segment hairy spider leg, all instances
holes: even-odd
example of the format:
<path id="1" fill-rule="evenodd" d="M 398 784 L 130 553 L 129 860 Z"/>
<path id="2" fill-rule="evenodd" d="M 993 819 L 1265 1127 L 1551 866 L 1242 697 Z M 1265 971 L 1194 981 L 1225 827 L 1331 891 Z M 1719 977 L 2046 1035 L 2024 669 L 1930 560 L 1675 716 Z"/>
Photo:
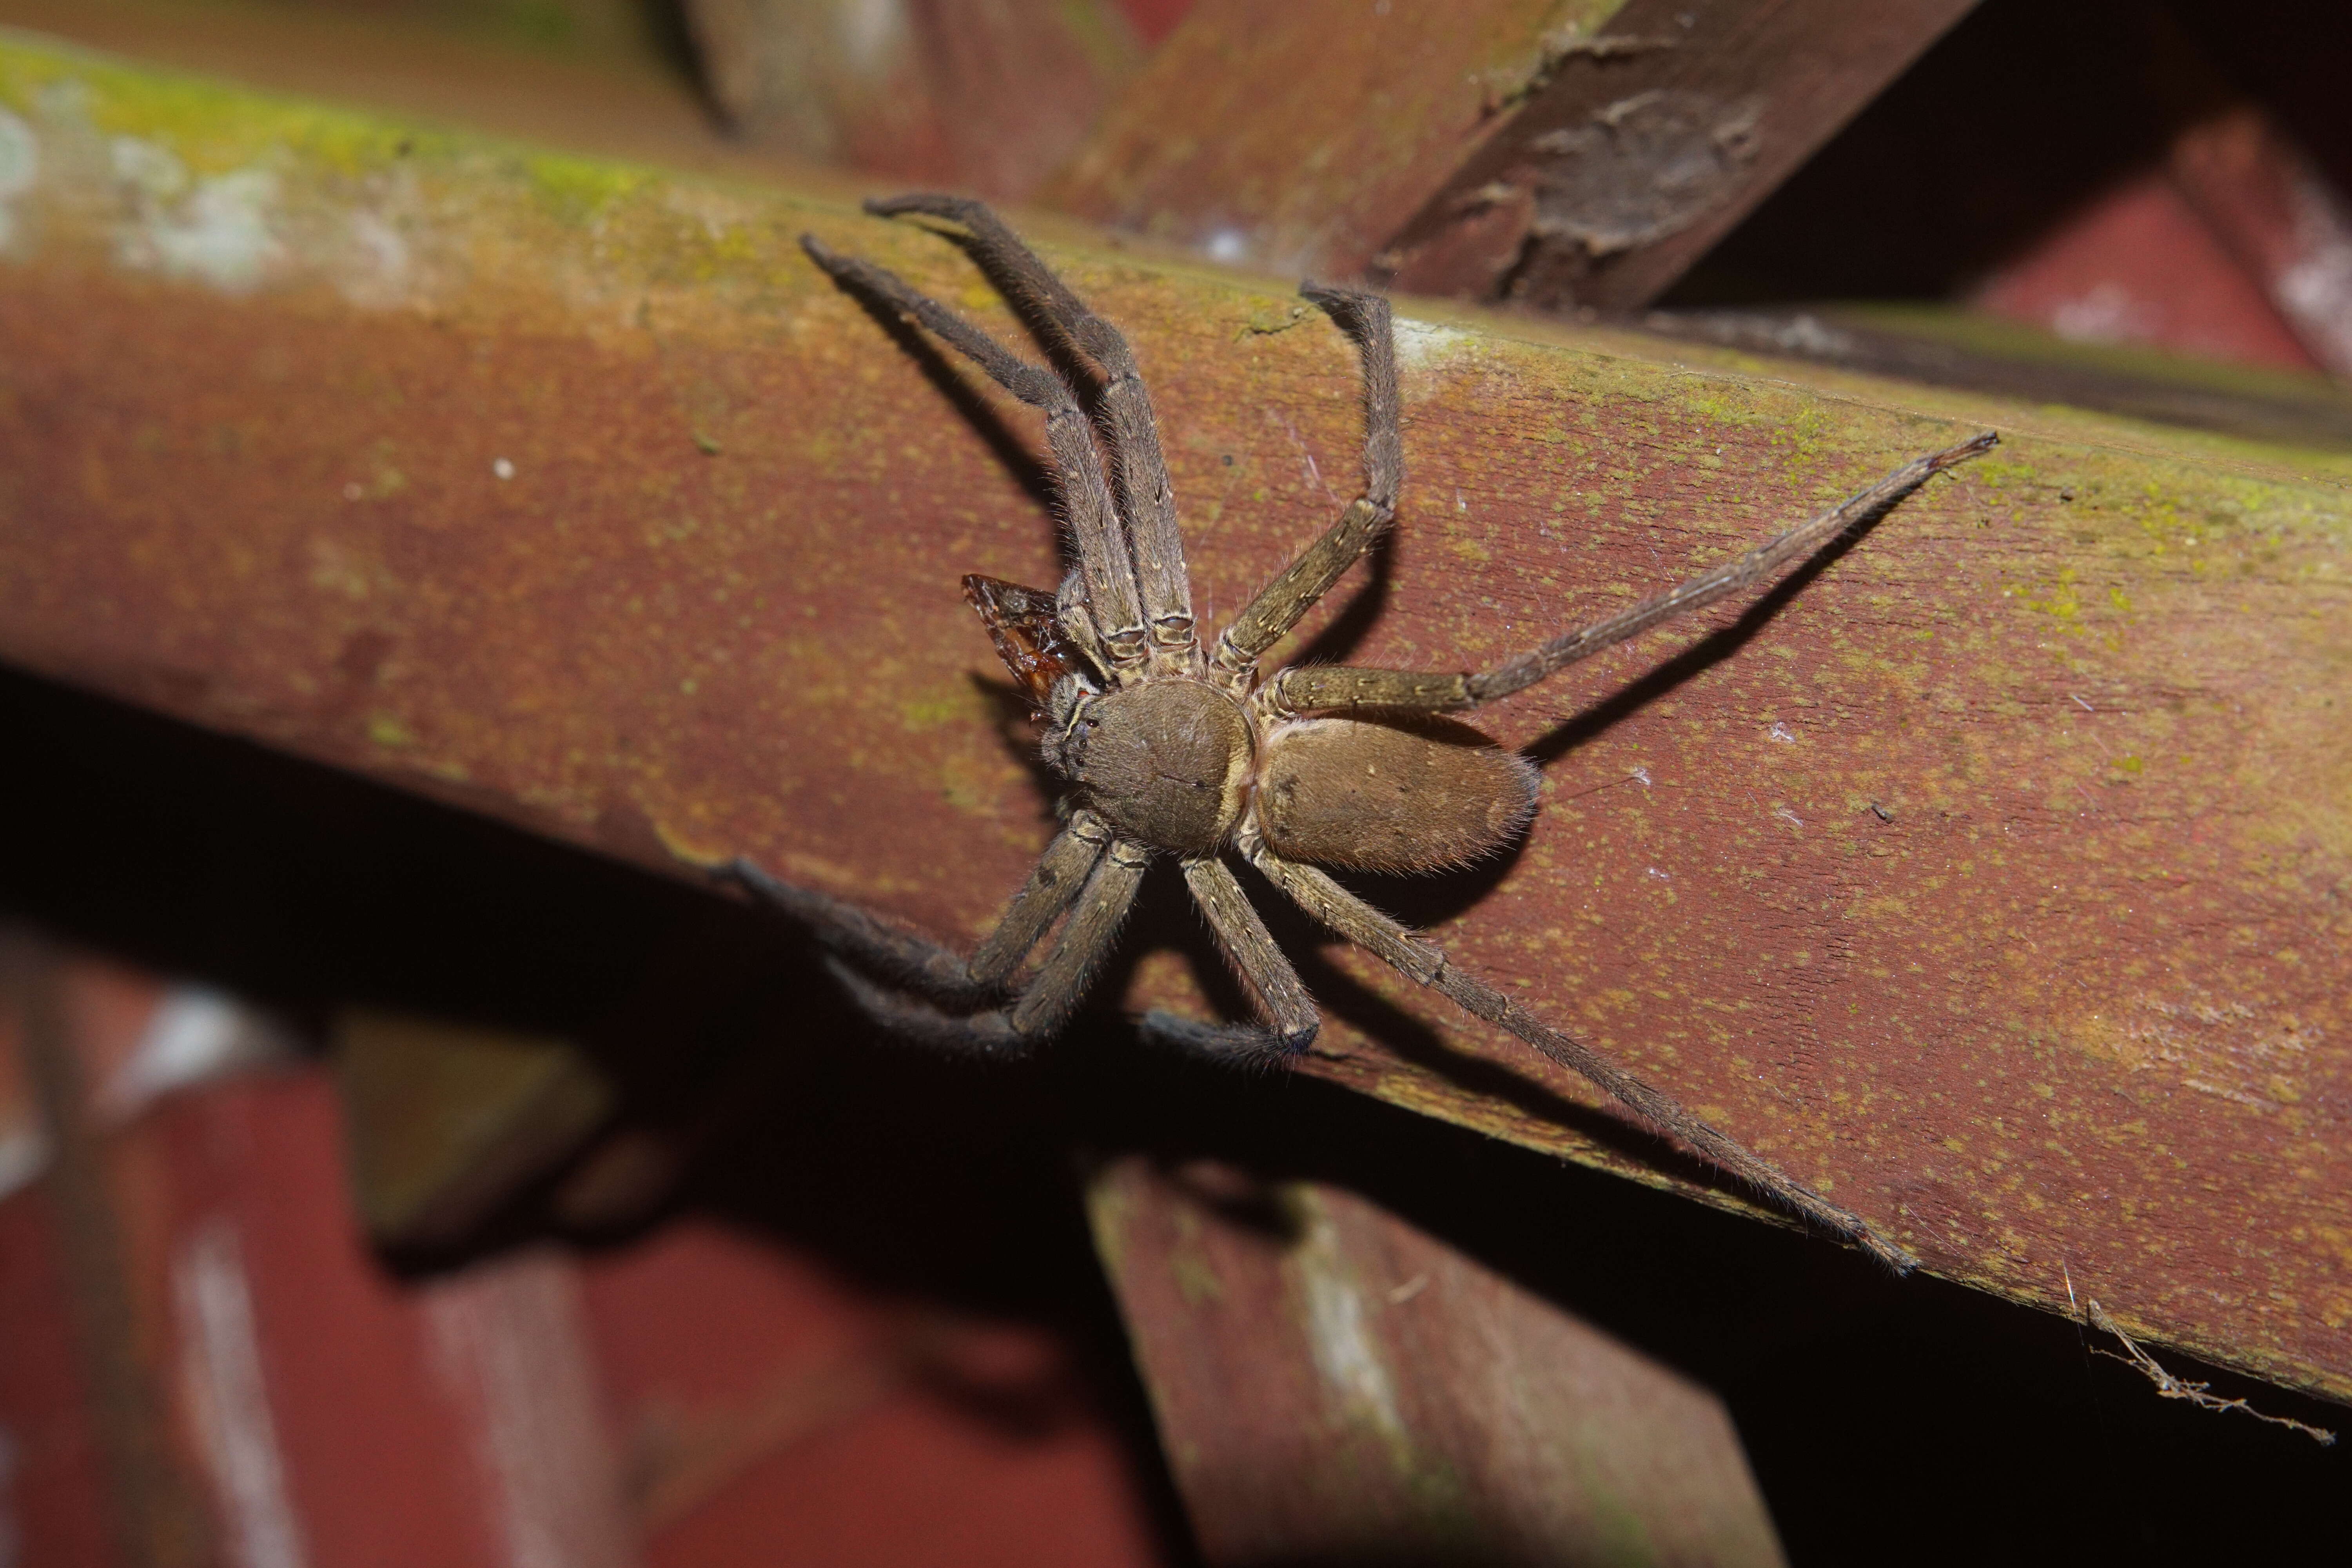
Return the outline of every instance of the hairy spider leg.
<path id="1" fill-rule="evenodd" d="M 983 203 L 934 193 L 866 200 L 864 210 L 881 217 L 918 214 L 959 224 L 969 233 L 968 247 L 982 268 L 1008 298 L 1043 321 L 1104 373 L 1102 408 L 1152 650 L 1164 667 L 1191 671 L 1198 665 L 1194 616 L 1175 504 L 1150 395 L 1127 340 L 1114 326 L 1096 314 Z"/>
<path id="2" fill-rule="evenodd" d="M 1118 838 L 1093 815 L 1080 810 L 1050 846 L 996 926 L 969 959 L 830 895 L 782 881 L 743 858 L 730 863 L 721 872 L 805 925 L 829 952 L 828 967 L 876 1021 L 929 1042 L 999 1054 L 1016 1053 L 1059 1031 L 1086 995 L 1133 902 L 1150 856 L 1145 847 Z M 929 1004 L 973 1005 L 1001 997 L 1021 963 L 1065 910 L 1070 915 L 1034 975 L 1008 1005 L 963 1016 L 950 1015 Z M 877 984 L 861 971 L 876 971 L 915 994 L 905 997 Z"/>
<path id="3" fill-rule="evenodd" d="M 1932 476 L 1990 449 L 1999 439 L 1990 432 L 1904 465 L 1842 503 L 1676 587 L 1563 635 L 1486 673 L 1439 674 L 1345 667 L 1292 667 L 1271 681 L 1261 699 L 1277 714 L 1365 708 L 1446 711 L 1468 710 L 1530 686 L 1594 652 L 1749 586 L 1895 504 Z"/>
<path id="4" fill-rule="evenodd" d="M 1323 310 L 1357 345 L 1361 362 L 1365 407 L 1364 490 L 1324 535 L 1308 547 L 1255 596 L 1219 637 L 1211 666 L 1243 685 L 1254 677 L 1256 662 L 1338 580 L 1387 532 L 1394 519 L 1402 469 L 1398 386 L 1391 310 L 1387 300 L 1369 292 L 1303 284 L 1299 293 Z"/>
<path id="5" fill-rule="evenodd" d="M 1308 992 L 1229 868 L 1213 856 L 1185 861 L 1183 870 L 1188 888 L 1210 925 L 1223 955 L 1272 1027 L 1234 1032 L 1248 1037 L 1244 1054 L 1276 1061 L 1304 1052 L 1319 1030 L 1319 1016 Z"/>
<path id="6" fill-rule="evenodd" d="M 921 936 L 889 924 L 853 904 L 776 879 L 747 859 L 738 858 L 720 869 L 720 875 L 740 884 L 811 928 L 824 945 L 905 984 L 943 1000 L 977 1003 L 994 997 L 1054 922 L 1074 900 L 1113 837 L 1108 827 L 1090 813 L 1080 810 L 1051 843 L 992 931 L 968 958 Z"/>
<path id="7" fill-rule="evenodd" d="M 810 258 L 842 285 L 892 306 L 973 362 L 1013 396 L 1045 412 L 1048 444 L 1099 644 L 1117 678 L 1125 679 L 1142 673 L 1149 653 L 1128 531 L 1111 493 L 1090 423 L 1060 374 L 1020 361 L 976 327 L 877 265 L 835 252 L 813 236 L 803 234 L 800 241 Z"/>
<path id="8" fill-rule="evenodd" d="M 1318 868 L 1284 859 L 1254 841 L 1244 846 L 1251 861 L 1291 900 L 1326 927 L 1374 954 L 1409 979 L 1440 992 L 1475 1016 L 1504 1028 L 1556 1063 L 1583 1077 L 1613 1099 L 1790 1210 L 1856 1244 L 1902 1273 L 1916 1266 L 1916 1258 L 1877 1234 L 1864 1220 L 1824 1199 L 1652 1087 L 1572 1037 L 1549 1027 L 1499 991 L 1454 964 L 1444 949 L 1368 904 Z"/>

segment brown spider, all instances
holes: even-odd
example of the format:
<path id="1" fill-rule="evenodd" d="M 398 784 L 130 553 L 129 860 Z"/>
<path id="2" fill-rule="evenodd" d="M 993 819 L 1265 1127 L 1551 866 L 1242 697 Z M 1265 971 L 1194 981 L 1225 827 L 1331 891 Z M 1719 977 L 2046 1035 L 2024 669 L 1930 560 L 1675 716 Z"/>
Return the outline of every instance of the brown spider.
<path id="1" fill-rule="evenodd" d="M 1045 760 L 1073 786 L 1063 803 L 1065 825 L 998 924 L 969 959 L 825 895 L 785 884 L 739 860 L 730 874 L 809 925 L 836 956 L 833 966 L 865 1010 L 893 1029 L 939 1043 L 1007 1054 L 1060 1031 L 1087 992 L 1156 854 L 1175 857 L 1196 903 L 1266 1023 L 1213 1026 L 1154 1013 L 1144 1022 L 1155 1036 L 1213 1054 L 1280 1059 L 1303 1052 L 1318 1030 L 1315 1005 L 1223 857 L 1237 853 L 1318 921 L 1594 1083 L 1636 1113 L 1794 1211 L 1905 1270 L 1911 1256 L 1654 1089 L 1454 964 L 1438 946 L 1357 898 L 1318 868 L 1434 872 L 1497 850 L 1535 812 L 1536 770 L 1475 731 L 1440 719 L 1522 689 L 1595 651 L 1752 584 L 1885 510 L 1936 473 L 1991 447 L 1990 433 L 1911 462 L 1836 507 L 1675 588 L 1475 675 L 1296 665 L 1261 679 L 1256 662 L 1389 529 L 1402 471 L 1390 306 L 1372 293 L 1307 285 L 1300 290 L 1355 342 L 1362 360 L 1367 418 L 1364 494 L 1245 606 L 1208 650 L 1198 642 L 1175 508 L 1149 397 L 1129 348 L 982 203 L 919 194 L 866 205 L 876 216 L 922 215 L 961 225 L 976 263 L 1045 334 L 1100 368 L 1099 429 L 1059 374 L 1020 362 L 988 336 L 890 273 L 803 236 L 803 248 L 836 282 L 921 324 L 1022 401 L 1041 408 L 1077 566 L 1055 595 L 973 575 L 964 589 L 1045 721 Z M 1063 915 L 1068 916 L 1033 977 L 1016 985 L 1015 971 Z M 889 977 L 886 990 L 841 958 Z"/>

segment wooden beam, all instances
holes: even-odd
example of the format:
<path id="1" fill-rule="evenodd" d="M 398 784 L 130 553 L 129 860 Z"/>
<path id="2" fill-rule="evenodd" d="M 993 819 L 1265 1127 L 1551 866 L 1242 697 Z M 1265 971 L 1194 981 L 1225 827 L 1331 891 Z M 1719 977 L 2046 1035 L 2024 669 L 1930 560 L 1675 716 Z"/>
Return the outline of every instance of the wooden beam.
<path id="1" fill-rule="evenodd" d="M 1494 731 L 1545 762 L 1544 811 L 1520 850 L 1465 877 L 1373 889 L 1537 1011 L 1642 1070 L 1959 1279 L 2051 1308 L 2087 1289 L 2132 1333 L 2285 1382 L 2352 1396 L 2352 1263 L 2341 1246 L 2352 1040 L 2343 891 L 2352 875 L 2348 459 L 1812 369 L 1405 306 L 1406 484 L 1397 547 L 1368 588 L 1330 606 L 1357 661 L 1473 668 L 1732 552 L 1919 452 L 1990 425 L 2006 442 L 1778 594 L 1611 654 L 1497 709 Z M 15 38 L 0 44 L 9 165 L 0 365 L 0 658 L 688 877 L 734 854 L 962 942 L 984 930 L 1051 830 L 1046 801 L 956 582 L 968 570 L 1046 583 L 1060 570 L 1028 425 L 825 283 L 793 243 L 803 228 L 887 265 L 1016 336 L 953 247 L 803 195 L 556 156 L 149 73 Z M 1349 347 L 1285 287 L 1060 242 L 1049 253 L 1135 342 L 1158 395 L 1203 607 L 1227 612 L 1331 518 L 1349 491 L 1360 416 Z M 1306 1069 L 1433 1115 L 1733 1205 L 1740 1202 L 1555 1071 L 1346 952 L 1307 964 L 1331 1022 Z M 1116 982 L 1127 1003 L 1209 1011 L 1231 999 L 1194 923 L 1173 916 Z"/>
<path id="2" fill-rule="evenodd" d="M 1168 1169 L 1133 1156 L 1100 1171 L 1089 1188 L 1089 1213 L 1203 1558 L 1211 1563 L 1406 1561 L 1583 1564 L 1631 1554 L 1636 1561 L 1767 1568 L 1785 1561 L 1728 1413 L 1712 1394 L 1359 1195 L 1322 1183 L 1265 1181 L 1204 1161 Z"/>
<path id="3" fill-rule="evenodd" d="M 1273 10 L 1241 0 L 1202 0 L 1158 52 L 1067 171 L 1039 194 L 1046 205 L 1223 259 L 1285 271 L 1391 279 L 1408 290 L 1483 300 L 1508 297 L 1552 311 L 1582 305 L 1630 310 L 1656 297 L 1973 5 L 1975 0 L 1580 0 L 1576 5 L 1488 0 L 1474 5 L 1367 7 L 1351 0 L 1307 0 Z"/>
<path id="4" fill-rule="evenodd" d="M 1653 301 L 1974 5 L 1976 0 L 1630 0 L 1609 19 L 1604 46 L 1562 55 L 1508 125 L 1481 145 L 1402 227 L 1380 260 L 1380 274 L 1402 289 L 1478 299 L 1507 298 L 1545 310 L 1634 310 Z"/>

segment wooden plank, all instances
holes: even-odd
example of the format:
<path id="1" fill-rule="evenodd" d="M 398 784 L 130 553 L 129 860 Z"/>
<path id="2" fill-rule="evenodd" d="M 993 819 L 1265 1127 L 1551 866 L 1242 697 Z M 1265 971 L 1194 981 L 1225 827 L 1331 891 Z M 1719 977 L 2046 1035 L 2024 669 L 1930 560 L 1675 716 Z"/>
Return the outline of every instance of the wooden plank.
<path id="1" fill-rule="evenodd" d="M 1203 1161 L 1165 1170 L 1139 1156 L 1107 1166 L 1090 1184 L 1089 1212 L 1203 1557 L 1211 1563 L 1406 1561 L 1549 1563 L 1779 1564 L 1785 1562 L 1729 1416 L 1713 1394 L 1356 1194 L 1318 1182 L 1267 1182 Z"/>
<path id="2" fill-rule="evenodd" d="M 2302 148 L 2256 104 L 2241 100 L 2198 121 L 2178 135 L 2168 153 L 2168 171 L 2175 184 L 2263 289 L 2315 360 L 2339 377 L 2352 374 L 2352 212 Z"/>
<path id="3" fill-rule="evenodd" d="M 1562 56 L 1507 127 L 1485 142 L 1402 227 L 1381 260 L 1381 274 L 1402 289 L 1480 299 L 1504 297 L 1543 310 L 1634 310 L 1655 299 L 1975 5 L 1972 0 L 1628 0 L 1607 25 L 1615 47 Z"/>
<path id="4" fill-rule="evenodd" d="M 44 1082 L 58 1157 L 33 1190 L 8 1198 L 0 1228 L 22 1251 L 9 1264 L 63 1275 L 87 1403 L 0 1407 L 12 1427 L 53 1447 L 79 1415 L 105 1461 L 98 1487 L 51 1461 L 17 1479 L 49 1489 L 32 1503 L 31 1560 L 150 1565 L 397 1562 L 481 1568 L 529 1560 L 626 1568 L 640 1553 L 578 1296 L 579 1260 L 547 1247 L 526 1249 L 433 1282 L 403 1284 L 368 1247 L 352 1205 L 334 1084 L 321 1067 L 293 1066 L 166 1096 L 126 1120 L 96 1087 L 151 1043 L 174 1001 L 162 981 L 0 929 L 0 1039 L 23 1038 Z M 75 1547 L 68 1510 L 89 1493 L 114 1536 L 112 1552 Z M 9 1319 L 4 1341 L 54 1332 L 37 1316 Z M 28 1379 L 13 1368 L 1 1394 L 22 1399 Z M 17 1426 L 28 1415 L 46 1415 L 45 1431 Z"/>
<path id="5" fill-rule="evenodd" d="M 1970 0 L 1864 5 L 1852 0 L 1486 0 L 1479 5 L 1365 7 L 1349 0 L 1315 0 L 1270 11 L 1244 0 L 1203 0 L 1169 39 L 1066 173 L 1039 193 L 1045 204 L 1176 246 L 1276 271 L 1393 278 L 1401 289 L 1474 299 L 1513 298 L 1551 311 L 1580 305 L 1631 310 L 1654 298 L 1975 4 Z"/>
<path id="6" fill-rule="evenodd" d="M 1491 727 L 1548 764 L 1544 813 L 1517 853 L 1462 878 L 1373 890 L 1545 1016 L 1614 1052 L 1960 1279 L 2044 1306 L 2087 1289 L 2134 1334 L 2336 1395 L 2352 1394 L 2352 1262 L 2340 1245 L 2352 1065 L 2344 906 L 2352 743 L 2343 721 L 2351 460 L 1821 371 L 1797 371 L 1622 335 L 1492 322 L 1407 310 L 1404 523 L 1387 572 L 1345 623 L 1357 661 L 1473 668 L 1709 562 L 1956 434 L 1998 426 L 2003 450 L 1921 496 L 1791 590 L 1611 655 L 1498 708 Z M 537 153 L 199 85 L 13 40 L 0 53 L 0 97 L 17 138 L 0 342 L 0 658 L 687 876 L 736 853 L 960 941 L 983 931 L 1050 831 L 1045 801 L 956 582 L 969 569 L 1038 583 L 1059 570 L 1025 426 L 892 338 L 805 263 L 792 239 L 811 227 L 1013 331 L 950 246 L 809 198 Z M 1347 489 L 1360 417 L 1349 346 L 1280 287 L 1056 244 L 1075 284 L 1130 331 L 1159 395 L 1203 606 L 1228 609 L 1331 519 Z M 1344 952 L 1307 964 L 1331 1022 L 1307 1068 L 1428 1114 L 1738 1204 L 1556 1073 Z M 1194 924 L 1175 918 L 1116 983 L 1123 1002 L 1207 1011 L 1231 1000 Z"/>

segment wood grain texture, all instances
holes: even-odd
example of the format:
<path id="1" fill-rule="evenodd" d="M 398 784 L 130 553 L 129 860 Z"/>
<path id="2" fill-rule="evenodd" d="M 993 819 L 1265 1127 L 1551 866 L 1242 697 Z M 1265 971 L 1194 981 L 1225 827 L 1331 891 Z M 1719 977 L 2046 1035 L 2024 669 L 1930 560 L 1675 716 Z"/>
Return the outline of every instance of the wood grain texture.
<path id="1" fill-rule="evenodd" d="M 1089 1213 L 1203 1558 L 1213 1564 L 1397 1562 L 1505 1564 L 1653 1563 L 1769 1568 L 1785 1562 L 1727 1412 L 1711 1394 L 1356 1194 L 1317 1182 L 1266 1183 L 1202 1161 L 1167 1170 L 1133 1157 L 1099 1172 L 1089 1187 Z"/>
<path id="2" fill-rule="evenodd" d="M 1546 764 L 1541 814 L 1517 853 L 1461 878 L 1368 889 L 1544 1016 L 1601 1046 L 1955 1278 L 2044 1307 L 2095 1293 L 2130 1333 L 2338 1396 L 2352 1395 L 2352 1019 L 2348 1019 L 2352 461 L 1811 370 L 1624 336 L 1496 324 L 1412 305 L 1402 326 L 1407 477 L 1391 557 L 1301 629 L 1313 640 L 1341 614 L 1351 663 L 1477 668 L 1711 563 L 1955 437 L 1999 426 L 2002 449 L 1933 487 L 1789 589 L 1610 653 L 1486 714 L 1493 732 Z M 950 246 L 819 201 L 524 151 L 152 75 L 15 40 L 0 45 L 0 102 L 20 129 L 0 305 L 0 658 L 688 877 L 734 854 L 962 942 L 983 932 L 1052 830 L 962 573 L 1050 583 L 1059 569 L 1027 424 L 831 288 L 792 244 L 802 228 L 896 268 L 1003 332 L 1013 327 Z M 1056 243 L 1047 252 L 1134 342 L 1158 395 L 1203 613 L 1215 625 L 1339 510 L 1360 438 L 1350 346 L 1286 289 Z M 1565 1078 L 1347 952 L 1303 965 L 1332 1019 L 1307 1068 L 1434 1116 L 1738 1204 Z M 1205 939 L 1125 971 L 1126 1001 L 1203 1011 L 1223 984 Z"/>

